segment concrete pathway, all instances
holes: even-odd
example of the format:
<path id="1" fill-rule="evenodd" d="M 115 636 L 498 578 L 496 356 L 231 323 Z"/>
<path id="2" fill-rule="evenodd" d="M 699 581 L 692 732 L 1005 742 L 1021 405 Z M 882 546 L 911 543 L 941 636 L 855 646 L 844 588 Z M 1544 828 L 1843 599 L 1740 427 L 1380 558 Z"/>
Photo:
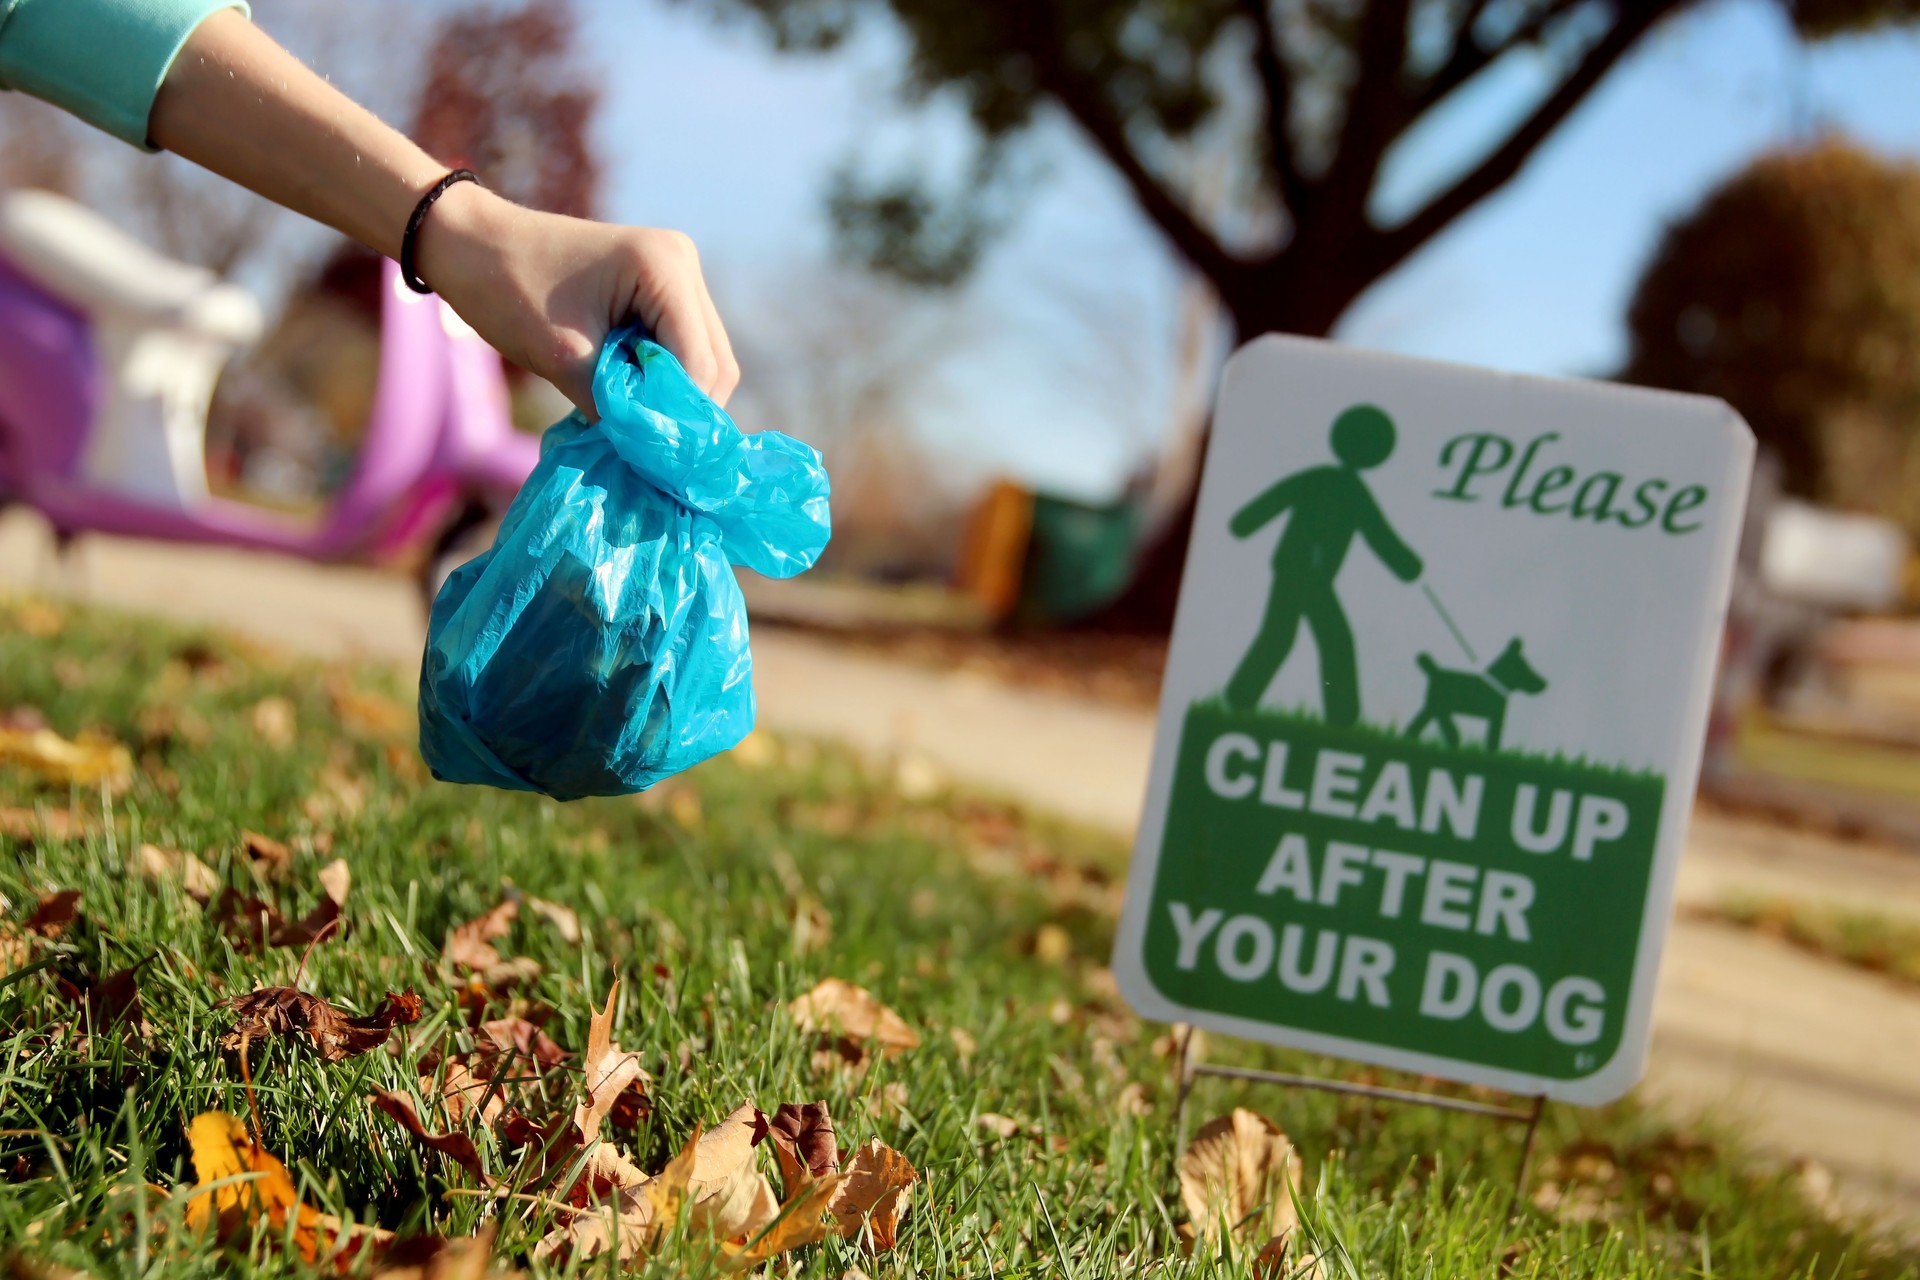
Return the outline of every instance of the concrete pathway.
<path id="1" fill-rule="evenodd" d="M 1683 1108 L 1712 1110 L 1782 1156 L 1813 1158 L 1833 1170 L 1848 1201 L 1920 1218 L 1920 993 L 1800 952 L 1770 938 L 1683 915 L 1674 929 L 1660 987 L 1649 1092 Z M 1151 715 L 845 653 L 819 638 L 764 627 L 754 640 L 763 721 L 779 730 L 844 739 L 866 750 L 919 759 L 948 774 L 1124 834 L 1136 821 L 1152 740 Z M 417 662 L 423 635 L 421 612 L 407 583 L 369 571 L 315 567 L 277 558 L 99 539 L 82 543 L 70 574 L 55 575 L 43 528 L 27 516 L 0 516 L 0 588 L 73 591 L 103 603 L 228 627 L 318 654 Z M 1843 902 L 1920 919 L 1920 856 L 1843 844 L 1705 815 L 1696 821 L 1679 888 L 1682 903 L 1711 904 L 1735 889 Z"/>

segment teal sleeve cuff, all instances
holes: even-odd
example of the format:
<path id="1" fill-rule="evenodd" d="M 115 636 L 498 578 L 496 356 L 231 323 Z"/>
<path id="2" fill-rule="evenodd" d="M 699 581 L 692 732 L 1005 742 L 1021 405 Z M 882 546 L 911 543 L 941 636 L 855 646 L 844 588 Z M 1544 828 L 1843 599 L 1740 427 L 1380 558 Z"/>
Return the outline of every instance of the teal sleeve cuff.
<path id="1" fill-rule="evenodd" d="M 0 0 L 0 84 L 45 100 L 134 145 L 150 150 L 148 123 L 154 99 L 181 48 L 200 22 L 213 12 L 233 8 L 251 17 L 246 0 L 11 0 Z"/>

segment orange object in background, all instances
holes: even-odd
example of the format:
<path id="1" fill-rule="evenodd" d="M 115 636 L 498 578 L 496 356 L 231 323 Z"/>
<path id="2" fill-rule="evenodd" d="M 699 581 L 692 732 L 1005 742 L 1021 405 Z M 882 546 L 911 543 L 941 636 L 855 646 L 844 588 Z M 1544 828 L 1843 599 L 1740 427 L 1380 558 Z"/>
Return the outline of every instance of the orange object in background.
<path id="1" fill-rule="evenodd" d="M 955 588 L 976 601 L 995 623 L 1011 615 L 1021 596 L 1024 569 L 1032 533 L 1034 497 L 1031 491 L 1006 479 L 994 482 L 976 505 L 965 530 L 955 574 Z"/>

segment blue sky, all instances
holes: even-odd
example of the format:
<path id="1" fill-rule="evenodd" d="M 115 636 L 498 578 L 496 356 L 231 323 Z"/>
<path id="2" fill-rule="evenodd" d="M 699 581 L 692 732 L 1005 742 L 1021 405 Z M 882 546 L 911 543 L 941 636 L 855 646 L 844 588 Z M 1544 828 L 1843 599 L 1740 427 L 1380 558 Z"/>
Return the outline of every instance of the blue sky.
<path id="1" fill-rule="evenodd" d="M 1888 153 L 1920 157 L 1920 33 L 1885 34 L 1802 48 L 1769 0 L 1715 0 L 1663 29 L 1603 85 L 1517 179 L 1360 300 L 1336 336 L 1357 345 L 1533 373 L 1591 375 L 1612 369 L 1624 354 L 1622 314 L 1636 275 L 1665 225 L 1758 151 L 1830 126 Z M 686 230 L 700 243 L 729 326 L 778 351 L 781 334 L 766 332 L 771 303 L 827 255 L 822 193 L 827 173 L 857 148 L 865 156 L 957 153 L 961 135 L 948 115 L 909 116 L 890 96 L 894 47 L 879 31 L 832 58 L 772 57 L 752 29 L 718 26 L 691 5 L 642 0 L 587 0 L 586 41 L 608 84 L 600 125 L 610 217 Z M 1040 136 L 1034 154 L 1045 173 L 1013 234 L 953 305 L 963 311 L 936 393 L 923 396 L 909 428 L 963 472 L 1009 471 L 1039 485 L 1092 498 L 1108 495 L 1153 449 L 1167 422 L 1179 271 L 1112 175 L 1063 127 Z M 1519 62 L 1484 80 L 1392 157 L 1378 197 L 1387 206 L 1417 198 L 1535 93 L 1547 69 Z"/>

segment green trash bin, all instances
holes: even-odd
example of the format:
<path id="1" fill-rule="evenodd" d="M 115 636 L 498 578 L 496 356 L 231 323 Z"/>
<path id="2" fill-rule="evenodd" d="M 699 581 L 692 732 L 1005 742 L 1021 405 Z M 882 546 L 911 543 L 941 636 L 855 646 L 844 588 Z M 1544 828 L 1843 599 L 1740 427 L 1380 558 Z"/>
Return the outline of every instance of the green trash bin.
<path id="1" fill-rule="evenodd" d="M 1109 505 L 1093 505 L 1053 495 L 1034 494 L 1031 531 L 1017 619 L 1028 626 L 1062 625 L 1088 617 L 1116 599 L 1129 585 L 1134 566 L 1141 516 L 1140 503 L 1131 496 Z"/>

